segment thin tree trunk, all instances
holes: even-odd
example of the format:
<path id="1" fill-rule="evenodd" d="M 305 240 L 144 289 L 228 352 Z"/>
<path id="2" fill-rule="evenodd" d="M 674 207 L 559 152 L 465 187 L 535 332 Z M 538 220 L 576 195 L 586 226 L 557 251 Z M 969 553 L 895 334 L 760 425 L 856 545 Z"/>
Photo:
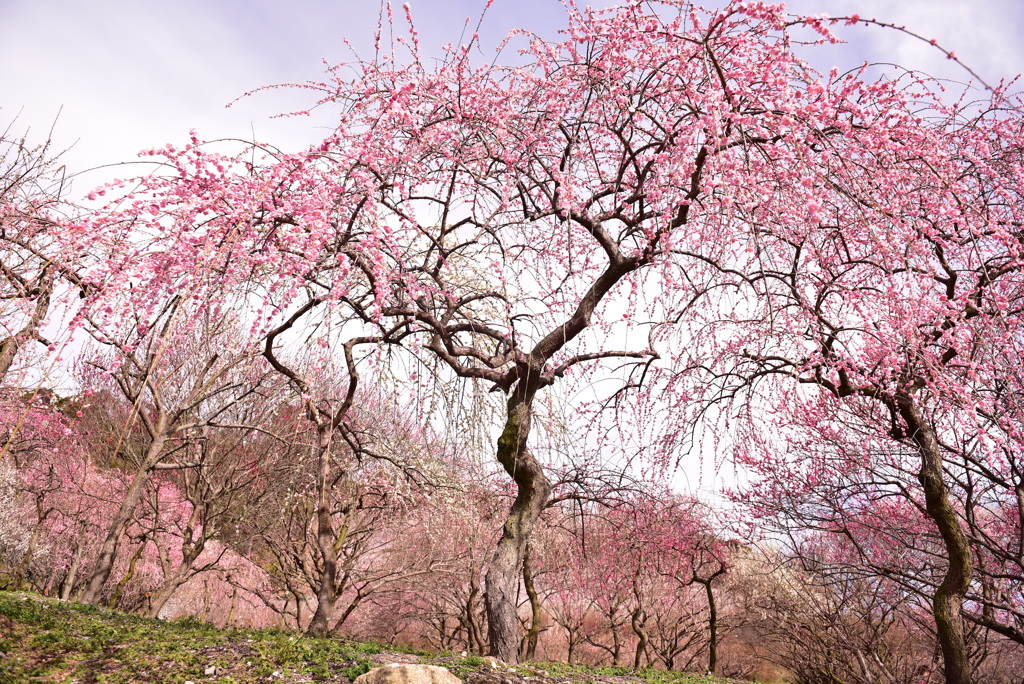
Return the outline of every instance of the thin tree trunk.
<path id="1" fill-rule="evenodd" d="M 226 628 L 230 628 L 234 622 L 237 604 L 238 588 L 237 586 L 233 586 L 229 610 L 226 620 L 225 625 Z"/>
<path id="2" fill-rule="evenodd" d="M 129 566 L 127 572 L 116 585 L 113 593 L 108 603 L 108 607 L 117 609 L 124 591 L 127 585 L 134 577 L 138 562 L 141 558 L 144 552 L 148 540 L 144 537 L 141 543 L 132 556 L 129 562 Z"/>
<path id="3" fill-rule="evenodd" d="M 321 443 L 318 486 L 318 501 L 316 515 L 317 526 L 316 541 L 322 564 L 322 570 L 317 596 L 317 608 L 306 631 L 306 635 L 323 636 L 329 632 L 329 626 L 333 616 L 337 593 L 338 553 L 336 544 L 337 540 L 331 518 L 331 504 L 329 490 L 332 480 L 330 435 L 321 437 Z"/>
<path id="4" fill-rule="evenodd" d="M 70 568 L 61 586 L 59 594 L 59 598 L 65 601 L 69 599 L 72 592 L 81 565 L 81 561 L 84 549 L 84 545 L 80 538 L 76 544 L 74 554 Z"/>
<path id="5" fill-rule="evenodd" d="M 346 607 L 331 629 L 331 632 L 335 634 L 340 634 L 342 627 L 356 610 L 362 603 L 365 596 L 357 594 Z"/>
<path id="6" fill-rule="evenodd" d="M 712 587 L 712 583 L 714 576 L 722 573 L 718 573 L 708 579 L 700 579 L 695 577 L 696 581 L 704 586 L 709 609 L 708 627 L 709 633 L 709 655 L 707 673 L 714 675 L 717 665 L 717 647 L 718 643 L 717 624 L 717 608 L 714 593 Z"/>
<path id="7" fill-rule="evenodd" d="M 151 599 L 149 607 L 147 611 L 147 617 L 153 618 L 157 618 L 161 610 L 177 590 L 189 579 L 188 573 L 192 566 L 193 561 L 188 561 L 179 567 L 173 576 L 166 581 L 160 588 L 151 593 Z"/>
<path id="8" fill-rule="evenodd" d="M 28 572 L 30 564 L 43 529 L 44 519 L 41 519 L 34 527 L 25 551 L 12 579 L 12 588 L 16 591 L 21 590 L 24 579 Z"/>
<path id="9" fill-rule="evenodd" d="M 486 601 L 490 654 L 503 662 L 514 663 L 518 661 L 520 639 L 517 600 L 520 566 L 526 546 L 535 524 L 550 497 L 551 485 L 542 468 L 529 451 L 526 444 L 531 426 L 533 397 L 537 389 L 522 381 L 514 390 L 508 402 L 506 424 L 498 441 L 497 456 L 498 460 L 517 485 L 518 490 L 486 576 Z"/>
<path id="10" fill-rule="evenodd" d="M 613 643 L 613 649 L 612 656 L 613 666 L 617 667 L 621 667 L 622 651 L 622 642 L 621 635 L 619 630 L 623 623 L 613 618 L 618 612 L 618 603 L 610 617 L 610 621 Z"/>
<path id="11" fill-rule="evenodd" d="M 932 603 L 939 645 L 942 652 L 946 684 L 970 684 L 971 676 L 966 644 L 962 608 L 973 574 L 973 562 L 969 543 L 950 502 L 949 493 L 943 478 L 941 449 L 934 432 L 910 396 L 897 397 L 897 404 L 910 436 L 920 451 L 921 467 L 918 477 L 924 492 L 927 513 L 938 529 L 944 543 L 948 565 L 943 579 L 936 590 Z"/>
<path id="12" fill-rule="evenodd" d="M 534 584 L 533 569 L 531 563 L 531 553 L 529 544 L 525 551 L 523 561 L 523 582 L 529 600 L 531 611 L 531 621 L 525 640 L 524 659 L 528 661 L 535 660 L 540 631 L 542 614 L 540 599 Z"/>
<path id="13" fill-rule="evenodd" d="M 181 546 L 182 556 L 181 562 L 168 578 L 165 567 L 165 580 L 162 586 L 152 593 L 152 598 L 148 611 L 148 617 L 156 618 L 161 610 L 177 589 L 189 579 L 189 575 L 196 561 L 205 549 L 206 537 L 210 532 L 209 528 L 204 527 L 198 532 L 199 538 L 194 541 L 195 531 L 201 522 L 200 507 L 193 507 L 184 533 Z"/>
<path id="14" fill-rule="evenodd" d="M 206 622 L 209 613 L 210 603 L 210 594 L 208 581 L 204 579 L 203 584 L 203 601 L 201 611 L 198 617 L 199 622 Z"/>
<path id="15" fill-rule="evenodd" d="M 296 604 L 295 613 L 296 627 L 297 631 L 302 629 L 302 607 L 304 596 L 295 589 L 290 587 L 290 590 L 295 600 Z"/>
<path id="16" fill-rule="evenodd" d="M 85 603 L 94 605 L 98 603 L 101 592 L 111 573 L 120 541 L 147 484 L 152 467 L 158 462 L 166 441 L 166 436 L 162 434 L 151 442 L 142 467 L 129 487 L 121 504 L 109 527 L 91 576 L 81 600 Z"/>

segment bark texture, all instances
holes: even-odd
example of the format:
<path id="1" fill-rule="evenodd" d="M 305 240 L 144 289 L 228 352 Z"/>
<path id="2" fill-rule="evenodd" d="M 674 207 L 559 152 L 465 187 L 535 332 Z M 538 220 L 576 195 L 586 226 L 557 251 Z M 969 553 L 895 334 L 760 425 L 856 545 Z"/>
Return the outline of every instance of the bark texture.
<path id="1" fill-rule="evenodd" d="M 323 636 L 329 632 L 337 596 L 338 556 L 338 542 L 332 520 L 331 500 L 329 489 L 333 482 L 331 456 L 331 431 L 322 431 L 319 462 L 318 497 L 316 515 L 317 532 L 316 541 L 322 567 L 317 596 L 317 608 L 306 631 L 308 635 Z"/>
<path id="2" fill-rule="evenodd" d="M 503 467 L 516 483 L 518 491 L 506 521 L 491 564 L 486 575 L 486 600 L 490 654 L 503 662 L 515 663 L 519 660 L 520 626 L 517 611 L 520 570 L 527 543 L 537 520 L 550 497 L 552 487 L 542 468 L 527 448 L 526 442 L 530 431 L 532 416 L 532 402 L 536 389 L 527 382 L 520 382 L 508 400 L 505 428 L 498 441 L 497 458 Z"/>
<path id="3" fill-rule="evenodd" d="M 946 572 L 932 599 L 933 615 L 936 623 L 937 637 L 943 657 L 945 680 L 947 684 L 971 684 L 971 674 L 966 643 L 962 608 L 973 574 L 973 563 L 970 545 L 951 504 L 948 489 L 943 478 L 942 457 L 938 440 L 933 429 L 910 396 L 901 396 L 897 401 L 900 414 L 907 427 L 909 437 L 918 448 L 921 458 L 921 466 L 918 477 L 924 491 L 927 514 L 935 524 L 942 538 L 948 562 Z"/>

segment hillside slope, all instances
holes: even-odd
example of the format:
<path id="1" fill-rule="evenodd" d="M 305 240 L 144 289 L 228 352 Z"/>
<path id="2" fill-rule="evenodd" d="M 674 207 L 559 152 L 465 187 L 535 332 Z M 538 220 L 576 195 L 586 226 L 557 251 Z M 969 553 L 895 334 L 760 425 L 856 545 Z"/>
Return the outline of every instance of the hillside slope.
<path id="1" fill-rule="evenodd" d="M 165 622 L 22 593 L 0 592 L 0 684 L 20 684 L 24 682 L 76 682 L 83 684 L 102 682 L 205 682 L 237 683 L 262 682 L 347 682 L 375 666 L 393 662 L 443 664 L 469 684 L 721 684 L 729 680 L 702 676 L 647 670 L 634 672 L 617 668 L 590 669 L 555 663 L 526 664 L 511 668 L 495 668 L 477 656 L 462 657 L 405 650 L 386 645 L 354 643 L 328 638 L 310 638 L 291 632 L 272 630 L 224 630 L 194 621 Z"/>

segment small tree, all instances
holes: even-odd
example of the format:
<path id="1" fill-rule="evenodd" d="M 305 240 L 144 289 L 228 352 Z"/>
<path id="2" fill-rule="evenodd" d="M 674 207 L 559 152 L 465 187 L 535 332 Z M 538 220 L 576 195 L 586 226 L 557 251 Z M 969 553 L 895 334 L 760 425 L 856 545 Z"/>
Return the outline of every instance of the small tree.
<path id="1" fill-rule="evenodd" d="M 92 331 L 96 340 L 108 348 L 108 352 L 89 361 L 97 379 L 105 379 L 111 393 L 118 392 L 126 403 L 122 424 L 115 434 L 114 454 L 125 470 L 131 473 L 129 483 L 114 517 L 110 522 L 82 600 L 88 603 L 97 603 L 111 572 L 121 539 L 154 473 L 159 470 L 202 467 L 200 463 L 168 460 L 174 457 L 188 457 L 190 442 L 202 438 L 202 429 L 223 426 L 235 429 L 242 426 L 232 424 L 234 408 L 248 401 L 262 401 L 261 390 L 266 371 L 248 363 L 257 355 L 231 338 L 234 331 L 230 319 L 206 320 L 206 326 L 178 326 L 179 318 L 187 315 L 180 299 L 171 299 L 162 312 L 154 329 L 138 318 L 128 319 L 126 329 L 105 331 L 98 326 Z"/>

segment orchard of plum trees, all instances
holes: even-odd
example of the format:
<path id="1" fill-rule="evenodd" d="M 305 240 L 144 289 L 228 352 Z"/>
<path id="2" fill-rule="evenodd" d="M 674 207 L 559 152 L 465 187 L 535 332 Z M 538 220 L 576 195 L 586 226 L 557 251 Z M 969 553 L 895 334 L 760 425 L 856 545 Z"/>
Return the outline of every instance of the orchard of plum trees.
<path id="1" fill-rule="evenodd" d="M 4 584 L 160 616 L 190 614 L 222 623 L 277 622 L 316 634 L 359 634 L 490 653 L 507 662 L 543 656 L 743 675 L 773 661 L 800 682 L 1002 682 L 1024 667 L 1024 503 L 1021 328 L 1024 287 L 1024 107 L 1009 87 L 969 90 L 952 102 L 935 81 L 897 68 L 817 73 L 802 54 L 834 39 L 827 19 L 788 16 L 781 7 L 749 1 L 706 12 L 682 0 L 661 0 L 599 10 L 570 7 L 559 42 L 520 33 L 517 66 L 471 60 L 474 37 L 428 67 L 412 26 L 391 25 L 397 50 L 335 68 L 311 87 L 338 115 L 336 129 L 311 149 L 287 153 L 267 144 L 190 142 L 146 150 L 158 171 L 107 185 L 76 205 L 53 154 L 4 133 L 0 175 L 0 381 L 0 576 Z M 709 446 L 744 470 L 726 513 L 672 492 L 663 481 L 682 454 Z M 50 389 L 58 376 L 78 389 L 61 395 Z"/>

